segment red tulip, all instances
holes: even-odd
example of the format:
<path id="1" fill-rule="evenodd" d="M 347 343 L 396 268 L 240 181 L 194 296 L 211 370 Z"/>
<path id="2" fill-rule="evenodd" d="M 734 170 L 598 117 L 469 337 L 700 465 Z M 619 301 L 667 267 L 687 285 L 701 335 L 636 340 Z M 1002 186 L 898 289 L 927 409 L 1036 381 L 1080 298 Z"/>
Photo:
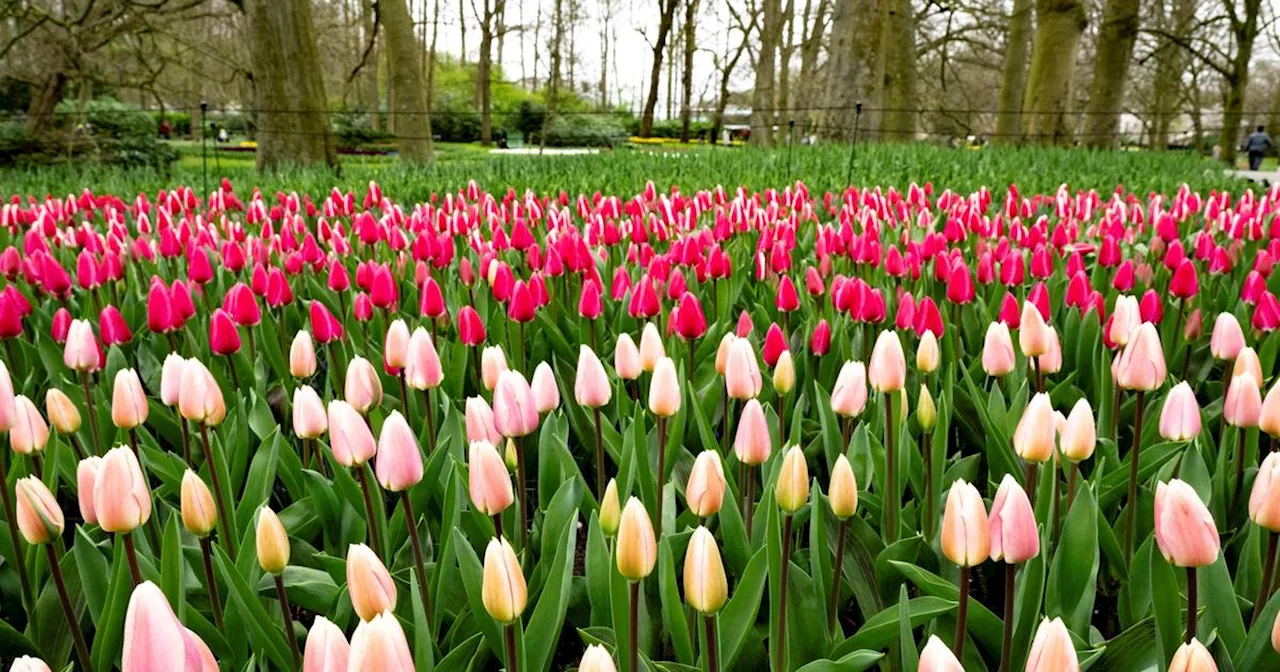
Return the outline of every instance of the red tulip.
<path id="1" fill-rule="evenodd" d="M 268 275 L 268 282 L 266 294 L 266 303 L 272 308 L 278 308 L 290 304 L 293 300 L 293 292 L 283 271 L 277 267 L 272 267 Z"/>
<path id="2" fill-rule="evenodd" d="M 213 268 L 204 249 L 199 247 L 191 249 L 188 265 L 188 279 L 198 284 L 202 285 L 208 283 L 213 277 Z"/>
<path id="3" fill-rule="evenodd" d="M 170 291 L 158 277 L 153 277 L 147 300 L 147 309 L 148 329 L 154 333 L 166 332 L 173 328 L 174 317 Z"/>
<path id="4" fill-rule="evenodd" d="M 1011 329 L 1019 329 L 1021 322 L 1021 313 L 1016 299 L 1013 293 L 1006 293 L 1002 301 L 998 317 L 998 321 L 1003 323 Z"/>
<path id="5" fill-rule="evenodd" d="M 537 303 L 528 284 L 523 281 L 516 281 L 512 290 L 507 308 L 508 318 L 518 323 L 526 323 L 532 321 L 536 313 Z"/>
<path id="6" fill-rule="evenodd" d="M 255 326 L 261 322 L 261 311 L 258 305 L 257 300 L 250 288 L 242 282 L 237 282 L 227 293 L 224 298 L 223 307 L 231 316 L 235 323 L 241 326 Z"/>
<path id="7" fill-rule="evenodd" d="M 696 296 L 688 292 L 680 299 L 675 316 L 675 332 L 685 340 L 692 340 L 700 338 L 706 334 L 708 327 L 702 307 Z"/>
<path id="8" fill-rule="evenodd" d="M 99 265 L 97 260 L 93 253 L 86 249 L 82 249 L 77 258 L 76 280 L 79 287 L 85 290 L 92 290 L 96 288 L 101 284 L 99 278 Z"/>
<path id="9" fill-rule="evenodd" d="M 737 324 L 736 333 L 739 338 L 747 338 L 753 330 L 753 324 L 751 318 L 748 313 L 744 310 L 740 314 Z"/>
<path id="10" fill-rule="evenodd" d="M 789 275 L 783 275 L 776 291 L 775 302 L 776 309 L 781 312 L 793 312 L 799 308 L 799 299 L 797 291 Z"/>
<path id="11" fill-rule="evenodd" d="M 914 326 L 917 335 L 921 335 L 926 331 L 931 331 L 937 339 L 941 339 L 944 335 L 945 328 L 940 311 L 931 297 L 926 296 L 920 300 L 916 310 L 916 322 Z"/>
<path id="12" fill-rule="evenodd" d="M 59 308 L 53 318 L 51 326 L 51 336 L 54 341 L 59 344 L 65 344 L 73 319 L 69 311 L 65 308 Z"/>
<path id="13" fill-rule="evenodd" d="M 463 344 L 470 346 L 477 346 L 485 343 L 487 335 L 484 324 L 476 310 L 470 306 L 465 306 L 459 311 L 458 322 L 459 337 Z"/>
<path id="14" fill-rule="evenodd" d="M 437 318 L 445 314 L 446 310 L 444 298 L 440 287 L 434 278 L 428 277 L 422 286 L 419 307 L 421 316 L 432 318 Z"/>
<path id="15" fill-rule="evenodd" d="M 1153 289 L 1149 289 L 1142 297 L 1140 303 L 1140 317 L 1143 322 L 1161 323 L 1164 309 L 1161 296 Z"/>
<path id="16" fill-rule="evenodd" d="M 763 349 L 763 356 L 766 364 L 771 368 L 775 366 L 782 352 L 788 349 L 787 341 L 780 328 L 776 323 L 772 323 L 767 331 Z"/>
<path id="17" fill-rule="evenodd" d="M 319 343 L 326 344 L 343 337 L 343 326 L 321 302 L 312 299 L 310 306 L 311 333 Z"/>
<path id="18" fill-rule="evenodd" d="M 580 316 L 590 320 L 598 318 L 602 311 L 602 302 L 601 289 L 598 282 L 591 280 L 585 280 L 583 283 L 578 305 L 578 311 Z"/>
<path id="19" fill-rule="evenodd" d="M 211 350 L 218 355 L 230 355 L 239 351 L 241 347 L 241 339 L 235 322 L 226 310 L 219 308 L 214 313 L 210 321 L 209 337 Z"/>
<path id="20" fill-rule="evenodd" d="M 372 319 L 374 307 L 374 304 L 369 295 L 364 292 L 358 292 L 354 300 L 352 311 L 355 319 L 360 322 L 366 322 Z"/>
<path id="21" fill-rule="evenodd" d="M 947 299 L 953 303 L 967 304 L 973 301 L 975 297 L 975 290 L 972 275 L 968 267 L 961 258 L 951 268 L 947 283 Z"/>
<path id="22" fill-rule="evenodd" d="M 0 294 L 0 338 L 7 339 L 17 337 L 23 333 L 22 313 L 14 304 L 13 299 L 7 294 Z"/>
<path id="23" fill-rule="evenodd" d="M 810 342 L 810 349 L 813 354 L 820 357 L 826 354 L 829 350 L 831 339 L 831 331 L 829 323 L 824 319 L 818 322 L 813 331 Z"/>
<path id="24" fill-rule="evenodd" d="M 116 344 L 129 342 L 132 338 L 132 334 L 123 317 L 115 306 L 107 305 L 100 313 L 99 333 L 104 347 L 109 347 Z"/>

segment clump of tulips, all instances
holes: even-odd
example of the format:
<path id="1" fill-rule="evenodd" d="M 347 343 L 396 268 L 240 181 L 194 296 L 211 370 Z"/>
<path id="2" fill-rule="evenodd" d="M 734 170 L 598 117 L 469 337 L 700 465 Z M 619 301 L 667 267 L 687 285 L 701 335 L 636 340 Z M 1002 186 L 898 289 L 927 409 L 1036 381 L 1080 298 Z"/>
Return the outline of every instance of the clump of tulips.
<path id="1" fill-rule="evenodd" d="M 1136 195 L 1122 190 L 1022 194 L 1015 185 L 963 194 L 918 184 L 814 195 L 800 182 L 777 189 L 644 190 L 632 195 L 487 192 L 474 183 L 422 203 L 398 202 L 374 182 L 362 193 L 236 195 L 226 182 L 204 197 L 185 187 L 127 199 L 105 195 L 13 200 L 0 207 L 0 405 L 1 605 L 9 670 L 326 670 L 503 669 L 514 672 L 694 669 L 1005 671 L 1267 669 L 1279 665 L 1280 387 L 1276 374 L 1280 309 L 1270 277 L 1280 250 L 1280 190 Z"/>

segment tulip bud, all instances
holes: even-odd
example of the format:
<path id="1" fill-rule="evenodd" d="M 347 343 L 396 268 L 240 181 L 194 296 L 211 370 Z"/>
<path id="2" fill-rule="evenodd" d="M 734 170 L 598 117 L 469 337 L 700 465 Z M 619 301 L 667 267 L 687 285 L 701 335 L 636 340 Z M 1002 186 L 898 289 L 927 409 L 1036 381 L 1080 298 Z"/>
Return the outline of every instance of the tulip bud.
<path id="1" fill-rule="evenodd" d="M 268 506 L 264 506 L 259 509 L 256 531 L 256 551 L 259 565 L 263 571 L 272 574 L 281 574 L 288 564 L 290 555 L 290 544 L 287 533 L 276 514 Z"/>
<path id="2" fill-rule="evenodd" d="M 409 338 L 403 374 L 406 385 L 410 388 L 418 390 L 436 389 L 443 381 L 443 371 L 440 359 L 431 337 L 423 327 L 417 327 Z"/>
<path id="3" fill-rule="evenodd" d="M 1246 374 L 1233 377 L 1229 386 L 1223 406 L 1223 419 L 1232 426 L 1244 428 L 1252 428 L 1258 425 L 1261 414 L 1261 407 L 1262 401 L 1257 381 L 1252 374 Z"/>
<path id="4" fill-rule="evenodd" d="M 668 418 L 673 416 L 679 411 L 681 404 L 681 393 L 679 381 L 674 362 L 669 357 L 663 356 L 657 362 L 653 370 L 653 374 L 649 389 L 649 409 L 656 416 Z"/>
<path id="5" fill-rule="evenodd" d="M 242 343 L 237 326 L 229 313 L 221 308 L 217 308 L 210 319 L 209 334 L 210 349 L 214 354 L 224 356 L 234 354 L 240 351 Z"/>
<path id="6" fill-rule="evenodd" d="M 987 560 L 990 554 L 990 543 L 988 518 L 982 498 L 976 488 L 962 479 L 957 479 L 952 485 L 947 498 L 941 530 L 941 545 L 944 555 L 956 565 L 973 567 Z"/>
<path id="7" fill-rule="evenodd" d="M 1169 562 L 1178 567 L 1198 567 L 1213 564 L 1218 557 L 1220 542 L 1215 522 L 1207 508 L 1190 485 L 1178 479 L 1158 484 L 1155 500 L 1155 535 L 1159 548 Z"/>
<path id="8" fill-rule="evenodd" d="M 189 629 L 185 628 L 175 615 L 164 594 L 154 583 L 146 581 L 135 587 L 129 601 L 124 626 L 120 669 L 127 672 L 169 670 L 182 670 L 190 672 L 217 672 L 219 668 L 206 644 Z"/>
<path id="9" fill-rule="evenodd" d="M 895 392 L 902 389 L 905 383 L 906 369 L 905 356 L 898 334 L 892 330 L 886 330 L 881 332 L 876 341 L 868 368 L 868 379 L 872 388 L 878 392 Z"/>
<path id="10" fill-rule="evenodd" d="M 366 544 L 353 544 L 349 546 L 346 561 L 346 572 L 347 586 L 354 611 L 364 621 L 369 621 L 384 611 L 394 611 L 397 601 L 397 593 L 395 585 L 387 569 L 374 552 Z"/>
<path id="11" fill-rule="evenodd" d="M 15 659 L 9 669 L 9 672 L 51 672 L 51 668 L 41 659 L 25 655 Z"/>
<path id="12" fill-rule="evenodd" d="M 358 467 L 372 458 L 376 451 L 376 444 L 371 431 L 365 421 L 351 405 L 341 399 L 329 402 L 328 411 L 328 429 L 330 437 L 330 448 L 337 463 L 347 467 Z"/>
<path id="13" fill-rule="evenodd" d="M 1070 634 L 1061 618 L 1050 619 L 1045 618 L 1037 630 L 1027 659 L 1026 672 L 1074 672 L 1079 670 L 1078 660 Z"/>
<path id="14" fill-rule="evenodd" d="M 621 507 L 615 479 L 611 478 L 606 487 L 604 495 L 600 500 L 599 521 L 603 532 L 610 537 L 614 537 L 619 529 L 621 517 Z"/>
<path id="15" fill-rule="evenodd" d="M 613 661 L 608 652 L 602 645 L 595 644 L 587 646 L 586 650 L 578 666 L 578 672 L 616 672 L 616 668 Z"/>
<path id="16" fill-rule="evenodd" d="M 1263 401 L 1260 412 L 1259 429 L 1273 437 L 1280 437 L 1280 379 L 1278 379 L 1269 391 Z"/>
<path id="17" fill-rule="evenodd" d="M 608 404 L 611 398 L 612 390 L 602 364 L 592 349 L 585 345 L 581 345 L 580 349 L 574 389 L 575 398 L 579 405 L 588 408 L 599 408 Z"/>
<path id="18" fill-rule="evenodd" d="M 737 340 L 737 336 L 732 332 L 728 332 L 722 338 L 718 346 L 715 363 L 715 367 L 717 374 L 723 376 L 726 370 L 729 352 L 734 341 Z"/>
<path id="19" fill-rule="evenodd" d="M 56 428 L 59 433 L 70 435 L 78 431 L 81 425 L 81 417 L 78 409 L 69 397 L 58 388 L 51 388 L 46 395 L 46 410 L 50 423 Z"/>
<path id="20" fill-rule="evenodd" d="M 1268 454 L 1259 467 L 1249 499 L 1249 518 L 1256 524 L 1273 532 L 1280 531 L 1280 453 L 1273 452 Z"/>
<path id="21" fill-rule="evenodd" d="M 1182 644 L 1176 651 L 1169 668 L 1169 672 L 1217 672 L 1218 668 L 1211 654 L 1194 636 L 1190 642 Z"/>
<path id="22" fill-rule="evenodd" d="M 1130 390 L 1152 391 L 1163 385 L 1167 374 L 1165 361 L 1159 335 L 1154 325 L 1149 322 L 1145 322 L 1135 329 L 1121 354 L 1116 367 L 1117 375 L 1116 383 L 1121 389 Z"/>
<path id="23" fill-rule="evenodd" d="M 1074 463 L 1078 463 L 1092 456 L 1096 446 L 1097 435 L 1095 422 L 1092 410 L 1087 400 L 1082 398 L 1075 405 L 1067 418 L 1059 440 L 1060 450 L 1067 459 Z"/>
<path id="24" fill-rule="evenodd" d="M 775 490 L 775 497 L 778 505 L 786 514 L 794 514 L 807 504 L 809 496 L 809 476 L 805 455 L 798 445 L 793 445 L 784 455 Z"/>
<path id="25" fill-rule="evenodd" d="M 196 537 L 203 538 L 210 534 L 215 527 L 217 519 L 217 509 L 210 490 L 199 476 L 189 468 L 184 474 L 181 487 L 181 512 L 184 528 Z"/>
<path id="26" fill-rule="evenodd" d="M 982 355 L 982 365 L 985 372 L 991 377 L 1002 377 L 1013 371 L 1016 365 L 1011 336 L 1007 325 L 1002 322 L 994 322 L 989 325 L 986 333 Z"/>
<path id="27" fill-rule="evenodd" d="M 23 395 L 17 395 L 14 400 L 14 422 L 9 434 L 10 444 L 14 451 L 20 454 L 27 455 L 37 454 L 43 451 L 47 444 L 49 437 L 49 428 L 33 403 Z"/>
<path id="28" fill-rule="evenodd" d="M 73 320 L 69 330 L 64 348 L 64 364 L 73 371 L 81 373 L 91 373 L 97 371 L 101 365 L 101 353 L 90 323 L 85 320 Z"/>
<path id="29" fill-rule="evenodd" d="M 539 424 L 539 416 L 529 384 L 519 371 L 507 370 L 501 373 L 493 394 L 494 423 L 498 433 L 505 437 L 521 437 L 533 433 Z"/>
<path id="30" fill-rule="evenodd" d="M 867 400 L 866 371 L 863 362 L 846 361 L 839 372 L 830 400 L 832 412 L 844 417 L 856 417 L 863 412 Z"/>
<path id="31" fill-rule="evenodd" d="M 8 431 L 13 427 L 15 411 L 15 395 L 8 369 L 4 362 L 0 359 L 0 432 Z"/>
<path id="32" fill-rule="evenodd" d="M 209 370 L 199 360 L 189 359 L 183 366 L 178 406 L 183 417 L 190 421 L 211 426 L 219 424 L 225 417 L 226 411 L 225 404 L 221 390 Z"/>
<path id="33" fill-rule="evenodd" d="M 1236 358 L 1234 363 L 1232 377 L 1238 377 L 1248 374 L 1254 378 L 1255 382 L 1263 380 L 1261 365 L 1257 352 L 1251 347 L 1246 347 L 1241 349 Z"/>
<path id="34" fill-rule="evenodd" d="M 743 400 L 751 399 L 758 396 L 763 386 L 757 358 L 749 340 L 742 338 L 738 338 L 730 345 L 725 365 L 725 373 L 726 391 L 730 399 Z"/>
<path id="35" fill-rule="evenodd" d="M 937 417 L 937 409 L 933 398 L 926 385 L 921 384 L 916 414 L 916 416 L 921 428 L 926 433 L 931 432 L 936 425 Z"/>
<path id="36" fill-rule="evenodd" d="M 629 333 L 621 332 L 618 337 L 614 355 L 614 365 L 615 371 L 619 378 L 625 380 L 634 380 L 638 378 L 643 369 L 641 362 L 640 352 Z"/>
<path id="37" fill-rule="evenodd" d="M 1057 373 L 1061 370 L 1063 362 L 1061 345 L 1056 330 L 1051 326 L 1046 326 L 1046 331 L 1048 343 L 1048 349 L 1038 360 L 1039 371 L 1043 374 L 1053 374 Z"/>
<path id="38" fill-rule="evenodd" d="M 504 462 L 508 470 L 512 472 L 516 471 L 519 465 L 519 454 L 517 453 L 514 439 L 507 437 L 503 443 L 504 449 Z"/>
<path id="39" fill-rule="evenodd" d="M 504 625 L 513 623 L 519 619 L 525 608 L 527 600 L 527 586 L 518 560 L 512 548 L 505 538 L 495 538 L 490 541 L 486 549 L 484 561 L 482 589 L 482 599 L 485 609 L 493 619 Z"/>
<path id="40" fill-rule="evenodd" d="M 1015 431 L 1013 439 L 1015 451 L 1018 455 L 1029 462 L 1038 463 L 1046 462 L 1052 457 L 1055 444 L 1055 428 L 1054 413 L 1048 393 L 1036 393 L 1025 409 Z"/>
<path id="41" fill-rule="evenodd" d="M 315 389 L 304 384 L 295 388 L 292 409 L 293 428 L 296 436 L 301 439 L 314 439 L 324 435 L 328 428 L 328 424 L 324 405 Z"/>
<path id="42" fill-rule="evenodd" d="M 789 350 L 784 350 L 779 356 L 774 368 L 773 379 L 773 385 L 776 392 L 780 395 L 784 396 L 790 393 L 794 389 L 796 381 L 796 376 L 793 359 Z"/>
<path id="43" fill-rule="evenodd" d="M 722 505 L 726 488 L 726 484 L 722 462 L 718 453 L 713 450 L 703 450 L 696 458 L 685 486 L 685 497 L 691 512 L 702 519 L 718 513 Z"/>
<path id="44" fill-rule="evenodd" d="M 182 381 L 186 364 L 186 359 L 175 353 L 170 353 L 165 359 L 162 367 L 161 382 L 161 399 L 164 406 L 173 407 L 179 405 L 182 386 Z"/>
<path id="45" fill-rule="evenodd" d="M 501 372 L 507 370 L 507 364 L 503 350 L 498 346 L 488 346 L 482 351 L 481 370 L 482 382 L 486 389 L 491 391 L 496 387 Z"/>
<path id="46" fill-rule="evenodd" d="M 1200 408 L 1190 385 L 1183 381 L 1173 387 L 1166 396 L 1160 417 L 1159 432 L 1164 439 L 1171 441 L 1190 441 L 1200 434 L 1201 426 Z"/>
<path id="47" fill-rule="evenodd" d="M 751 466 L 762 464 L 767 460 L 772 450 L 771 436 L 762 406 L 757 399 L 752 398 L 745 404 L 738 422 L 734 445 L 735 454 L 740 461 Z"/>
<path id="48" fill-rule="evenodd" d="M 512 504 L 514 497 L 512 483 L 506 465 L 494 446 L 486 441 L 471 441 L 469 448 L 469 462 L 468 469 L 470 498 L 474 509 L 487 516 L 499 514 Z"/>
<path id="49" fill-rule="evenodd" d="M 917 347 L 916 360 L 917 369 L 922 373 L 932 373 L 938 368 L 940 361 L 940 350 L 938 342 L 932 331 L 925 331 L 924 335 L 920 336 L 920 341 Z"/>
<path id="50" fill-rule="evenodd" d="M 657 551 L 656 542 L 649 514 L 641 501 L 633 496 L 628 501 L 622 512 L 618 532 L 615 551 L 617 569 L 622 576 L 631 581 L 639 581 L 647 577 L 652 571 L 656 562 Z"/>
<path id="51" fill-rule="evenodd" d="M 145 393 L 136 372 L 132 369 L 121 369 L 116 373 L 113 390 L 112 409 L 112 419 L 115 426 L 122 429 L 132 429 L 144 423 L 148 417 L 149 409 Z"/>
<path id="52" fill-rule="evenodd" d="M 391 370 L 404 369 L 407 359 L 410 334 L 408 327 L 404 320 L 399 318 L 392 321 L 387 330 L 384 340 L 384 367 Z"/>
<path id="53" fill-rule="evenodd" d="M 1039 532 L 1030 502 L 1024 490 L 1010 474 L 1005 474 L 992 505 L 988 520 L 990 549 L 990 558 L 994 561 L 1004 561 L 1009 564 L 1020 564 L 1038 556 L 1040 548 Z"/>
<path id="54" fill-rule="evenodd" d="M 926 645 L 920 653 L 917 672 L 965 672 L 964 668 L 948 646 L 936 635 L 931 635 Z"/>
<path id="55" fill-rule="evenodd" d="M 111 449 L 106 453 L 100 472 L 94 482 L 94 509 L 98 523 L 104 531 L 112 533 L 128 533 L 141 526 L 150 519 L 152 508 L 150 492 L 135 456 L 129 448 L 121 446 Z"/>
<path id="56" fill-rule="evenodd" d="M 316 616 L 306 638 L 303 660 L 303 672 L 347 672 L 350 653 L 350 647 L 341 629 L 323 616 Z"/>
<path id="57" fill-rule="evenodd" d="M 856 513 L 858 502 L 857 482 L 848 459 L 844 454 L 840 454 L 837 458 L 831 472 L 828 495 L 829 502 L 833 515 L 844 521 Z"/>
<path id="58" fill-rule="evenodd" d="M 557 408 L 560 402 L 559 391 L 554 374 L 549 364 L 545 361 L 539 363 L 535 370 L 531 385 L 535 407 L 540 414 L 549 413 Z"/>
<path id="59" fill-rule="evenodd" d="M 89 456 L 79 462 L 77 466 L 77 497 L 82 519 L 89 525 L 98 523 L 95 506 L 95 486 L 104 465 L 104 458 L 97 456 Z"/>
<path id="60" fill-rule="evenodd" d="M 364 414 L 381 403 L 383 391 L 380 378 L 373 366 L 367 359 L 357 355 L 352 359 L 347 368 L 344 389 L 344 398 L 359 414 Z"/>
<path id="61" fill-rule="evenodd" d="M 315 373 L 317 366 L 316 355 L 312 338 L 309 331 L 299 330 L 295 336 L 289 349 L 289 361 L 290 375 L 297 379 L 307 378 Z"/>
<path id="62" fill-rule="evenodd" d="M 60 536 L 65 526 L 63 514 L 54 496 L 40 480 L 32 475 L 17 480 L 15 487 L 17 508 L 16 517 L 19 530 L 28 544 L 35 545 L 49 543 Z"/>
<path id="63" fill-rule="evenodd" d="M 424 467 L 421 451 L 417 440 L 404 417 L 399 412 L 393 410 L 383 423 L 378 443 L 375 461 L 375 474 L 380 485 L 386 490 L 392 492 L 401 492 L 416 484 L 422 480 Z"/>
<path id="64" fill-rule="evenodd" d="M 357 625 L 352 637 L 346 672 L 412 672 L 414 668 L 414 660 L 409 648 L 406 637 L 397 619 L 391 612 L 387 611 L 377 615 L 371 621 L 363 621 Z"/>
<path id="65" fill-rule="evenodd" d="M 495 445 L 500 444 L 502 439 L 494 426 L 493 412 L 488 403 L 481 397 L 469 397 L 466 402 L 464 416 L 468 442 L 482 440 Z"/>
<path id="66" fill-rule="evenodd" d="M 647 322 L 642 332 L 639 351 L 641 366 L 645 372 L 653 372 L 658 362 L 665 354 L 661 336 L 656 326 L 651 322 Z"/>
<path id="67" fill-rule="evenodd" d="M 712 534 L 704 526 L 699 526 L 694 532 L 689 541 L 685 557 L 683 579 L 686 600 L 694 610 L 704 615 L 713 615 L 721 609 L 727 600 L 728 591 L 726 574 L 717 544 Z"/>
<path id="68" fill-rule="evenodd" d="M 1233 314 L 1226 312 L 1221 312 L 1216 318 L 1211 336 L 1210 347 L 1211 353 L 1215 359 L 1230 361 L 1235 359 L 1239 353 L 1245 346 L 1245 338 L 1239 323 Z"/>
<path id="69" fill-rule="evenodd" d="M 1280 615 L 1278 615 L 1272 627 L 1271 642 L 1273 649 L 1278 653 L 1280 653 Z"/>

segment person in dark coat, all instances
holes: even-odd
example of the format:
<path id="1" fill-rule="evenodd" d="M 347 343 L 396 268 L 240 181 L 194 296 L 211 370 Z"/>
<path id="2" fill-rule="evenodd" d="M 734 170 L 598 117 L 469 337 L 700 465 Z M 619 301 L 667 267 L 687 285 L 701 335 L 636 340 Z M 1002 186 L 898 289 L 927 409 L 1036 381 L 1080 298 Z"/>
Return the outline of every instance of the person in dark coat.
<path id="1" fill-rule="evenodd" d="M 1247 152 L 1250 170 L 1255 171 L 1259 170 L 1264 156 L 1274 145 L 1272 138 L 1266 133 L 1264 125 L 1258 125 L 1255 131 L 1246 138 L 1243 149 Z"/>

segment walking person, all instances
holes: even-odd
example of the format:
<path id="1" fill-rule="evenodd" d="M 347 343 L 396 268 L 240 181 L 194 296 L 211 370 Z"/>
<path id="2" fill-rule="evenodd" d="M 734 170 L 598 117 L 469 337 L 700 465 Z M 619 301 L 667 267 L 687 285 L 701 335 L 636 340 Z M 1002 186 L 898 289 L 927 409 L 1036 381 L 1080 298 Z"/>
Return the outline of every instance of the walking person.
<path id="1" fill-rule="evenodd" d="M 1264 156 L 1274 145 L 1272 138 L 1267 134 L 1263 125 L 1258 125 L 1255 131 L 1246 138 L 1243 149 L 1247 152 L 1250 170 L 1255 171 L 1259 170 Z"/>

